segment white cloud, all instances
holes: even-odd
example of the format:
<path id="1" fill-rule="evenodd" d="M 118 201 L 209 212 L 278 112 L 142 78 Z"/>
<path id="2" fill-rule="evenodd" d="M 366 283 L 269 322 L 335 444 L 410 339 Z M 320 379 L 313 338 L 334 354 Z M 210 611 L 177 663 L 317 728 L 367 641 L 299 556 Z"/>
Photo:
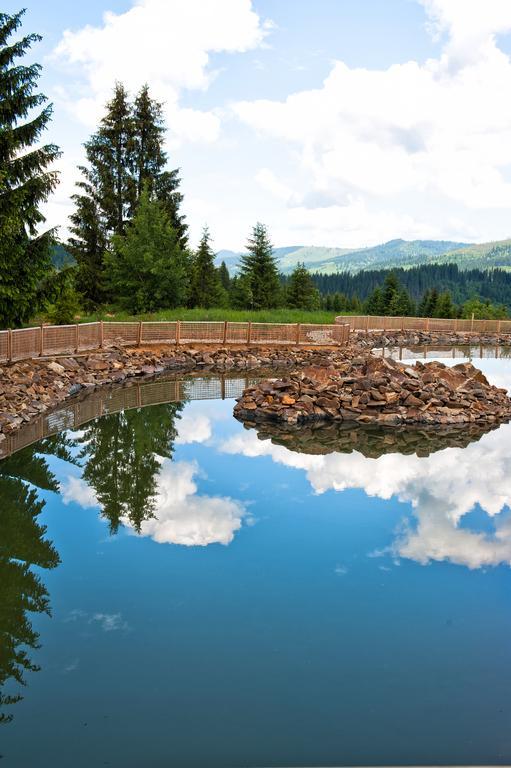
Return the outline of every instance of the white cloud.
<path id="1" fill-rule="evenodd" d="M 119 14 L 106 12 L 100 27 L 87 26 L 75 32 L 67 30 L 54 51 L 54 59 L 80 73 L 77 84 L 61 98 L 78 118 L 91 127 L 96 126 L 116 80 L 122 81 L 132 92 L 149 82 L 153 96 L 164 102 L 171 135 L 175 140 L 214 141 L 219 135 L 220 119 L 215 110 L 204 111 L 180 106 L 180 97 L 185 90 L 205 91 L 216 74 L 211 65 L 211 53 L 239 53 L 258 48 L 262 44 L 269 27 L 253 10 L 251 0 L 217 0 L 213 3 L 202 0 L 138 0 L 129 11 Z"/>
<path id="2" fill-rule="evenodd" d="M 103 613 L 96 613 L 91 618 L 89 623 L 97 622 L 103 631 L 107 632 L 123 630 L 129 629 L 129 625 L 123 619 L 120 613 L 111 614 Z"/>
<path id="3" fill-rule="evenodd" d="M 394 554 L 426 563 L 432 560 L 447 560 L 473 568 L 504 563 L 511 564 L 511 519 L 504 509 L 511 506 L 511 455 L 509 451 L 511 425 L 505 425 L 464 449 L 447 449 L 423 458 L 390 453 L 377 459 L 368 459 L 356 452 L 349 454 L 310 455 L 294 453 L 282 446 L 274 445 L 268 440 L 259 440 L 255 430 L 245 431 L 225 441 L 221 448 L 227 453 L 249 456 L 269 456 L 277 463 L 304 470 L 315 493 L 321 494 L 329 490 L 341 491 L 351 488 L 361 488 L 370 496 L 388 499 L 394 496 L 401 501 L 412 505 L 416 525 L 404 527 L 389 550 Z M 477 532 L 462 524 L 462 520 L 478 504 L 494 524 L 494 534 Z"/>
<path id="4" fill-rule="evenodd" d="M 73 502 L 84 508 L 92 508 L 98 506 L 98 501 L 94 489 L 87 484 L 83 479 L 73 476 L 68 476 L 64 481 L 60 483 L 60 493 L 63 501 L 66 505 Z"/>
<path id="5" fill-rule="evenodd" d="M 293 93 L 282 101 L 263 99 L 239 102 L 233 106 L 236 116 L 262 136 L 280 142 L 289 155 L 288 175 L 269 176 L 267 169 L 261 169 L 256 178 L 279 200 L 287 203 L 286 220 L 278 226 L 294 230 L 301 221 L 304 242 L 344 245 L 362 244 L 398 236 L 489 239 L 510 234 L 507 211 L 511 206 L 511 184 L 508 180 L 508 168 L 511 163 L 511 67 L 509 57 L 498 47 L 497 34 L 511 31 L 511 4 L 506 0 L 424 0 L 431 26 L 446 38 L 440 56 L 422 63 L 411 61 L 380 70 L 350 67 L 337 60 L 320 88 Z M 311 196 L 331 200 L 330 204 L 308 204 Z M 295 189 L 295 195 L 286 198 L 285 189 Z M 275 212 L 275 222 L 283 217 L 280 209 Z"/>
<path id="6" fill-rule="evenodd" d="M 178 444 L 203 443 L 207 442 L 212 437 L 212 426 L 210 417 L 203 413 L 186 410 L 178 423 L 178 435 L 175 441 Z"/>
<path id="7" fill-rule="evenodd" d="M 228 544 L 233 540 L 235 532 L 241 528 L 243 519 L 247 513 L 243 504 L 228 497 L 217 497 L 197 495 L 197 486 L 194 479 L 199 470 L 197 462 L 174 461 L 164 460 L 158 479 L 158 488 L 155 506 L 155 517 L 143 522 L 141 526 L 141 535 L 149 536 L 159 543 L 171 543 L 189 546 L 204 546 L 214 543 Z"/>

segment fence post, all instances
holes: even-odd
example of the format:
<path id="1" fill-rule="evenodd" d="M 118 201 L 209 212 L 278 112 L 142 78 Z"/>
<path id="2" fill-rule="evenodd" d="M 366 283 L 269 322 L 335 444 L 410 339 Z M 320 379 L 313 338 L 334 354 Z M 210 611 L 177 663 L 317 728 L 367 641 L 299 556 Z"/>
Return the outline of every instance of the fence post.
<path id="1" fill-rule="evenodd" d="M 177 320 L 176 327 L 176 345 L 179 345 L 180 343 L 180 337 L 181 325 L 181 321 L 179 320 Z"/>
<path id="2" fill-rule="evenodd" d="M 40 326 L 40 336 L 39 343 L 40 341 L 39 348 L 39 356 L 43 356 L 44 352 L 44 326 L 42 323 Z"/>
<path id="3" fill-rule="evenodd" d="M 474 313 L 472 313 L 471 318 L 471 332 L 473 332 L 474 320 Z"/>
<path id="4" fill-rule="evenodd" d="M 427 317 L 426 320 L 426 328 L 425 328 L 428 333 L 429 329 L 429 317 Z"/>
<path id="5" fill-rule="evenodd" d="M 500 333 L 501 329 L 501 320 L 498 320 L 497 323 L 497 333 Z"/>
<path id="6" fill-rule="evenodd" d="M 366 335 L 368 335 L 369 327 L 369 317 L 367 314 L 366 318 L 365 329 Z"/>
<path id="7" fill-rule="evenodd" d="M 403 333 L 404 329 L 404 317 L 401 317 L 401 330 Z"/>
<path id="8" fill-rule="evenodd" d="M 8 328 L 7 347 L 7 357 L 9 362 L 12 362 L 12 330 Z"/>
<path id="9" fill-rule="evenodd" d="M 104 333 L 103 322 L 101 319 L 100 324 L 99 332 L 100 330 L 99 337 L 99 344 L 100 348 L 103 348 L 104 338 Z"/>
<path id="10" fill-rule="evenodd" d="M 78 353 L 79 349 L 79 325 L 77 324 L 75 324 L 75 353 Z"/>
<path id="11" fill-rule="evenodd" d="M 458 328 L 458 318 L 455 318 L 454 323 L 454 332 L 457 332 Z"/>
<path id="12" fill-rule="evenodd" d="M 296 344 L 299 345 L 300 343 L 300 323 L 297 323 L 296 326 Z"/>
<path id="13" fill-rule="evenodd" d="M 137 346 L 139 346 L 141 345 L 142 335 L 142 321 L 139 321 L 137 333 Z"/>
<path id="14" fill-rule="evenodd" d="M 252 321 L 248 321 L 247 334 L 247 344 L 250 344 L 251 342 L 251 341 Z"/>

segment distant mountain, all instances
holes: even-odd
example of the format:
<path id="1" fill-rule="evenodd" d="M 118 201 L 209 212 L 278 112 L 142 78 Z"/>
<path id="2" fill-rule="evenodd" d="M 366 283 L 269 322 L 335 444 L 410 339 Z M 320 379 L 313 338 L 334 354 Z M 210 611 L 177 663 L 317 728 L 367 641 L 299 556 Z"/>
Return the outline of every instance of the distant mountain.
<path id="1" fill-rule="evenodd" d="M 73 265 L 76 263 L 74 258 L 65 248 L 62 244 L 58 243 L 52 247 L 51 252 L 51 260 L 54 267 L 58 270 L 60 270 L 65 267 Z"/>
<path id="2" fill-rule="evenodd" d="M 291 246 L 274 249 L 280 270 L 284 273 L 290 273 L 298 263 L 304 263 L 306 267 L 312 271 L 327 274 L 343 271 L 356 272 L 369 269 L 412 266 L 427 263 L 433 263 L 445 261 L 447 255 L 462 267 L 466 254 L 470 254 L 470 266 L 474 266 L 473 260 L 476 256 L 471 250 L 488 246 L 477 246 L 461 242 L 428 240 L 407 241 L 402 239 L 396 239 L 376 246 L 358 249 L 311 246 Z M 216 256 L 218 265 L 223 259 L 231 272 L 235 271 L 241 254 L 236 252 L 223 250 Z M 487 244 L 495 247 L 500 244 Z"/>

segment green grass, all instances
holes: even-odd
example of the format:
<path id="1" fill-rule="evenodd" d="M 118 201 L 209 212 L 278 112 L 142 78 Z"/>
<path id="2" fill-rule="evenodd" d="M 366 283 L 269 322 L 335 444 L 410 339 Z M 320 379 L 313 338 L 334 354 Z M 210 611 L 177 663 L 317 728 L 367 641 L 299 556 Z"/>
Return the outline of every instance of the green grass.
<path id="1" fill-rule="evenodd" d="M 107 309 L 88 315 L 81 315 L 79 322 L 86 322 L 102 320 L 107 321 L 147 321 L 178 320 L 201 321 L 244 321 L 278 323 L 309 323 L 330 324 L 335 322 L 335 312 L 319 310 L 311 312 L 289 309 L 279 309 L 252 311 L 217 308 L 211 309 L 189 309 L 183 308 L 164 310 L 149 314 L 133 315 L 121 311 L 111 310 Z"/>

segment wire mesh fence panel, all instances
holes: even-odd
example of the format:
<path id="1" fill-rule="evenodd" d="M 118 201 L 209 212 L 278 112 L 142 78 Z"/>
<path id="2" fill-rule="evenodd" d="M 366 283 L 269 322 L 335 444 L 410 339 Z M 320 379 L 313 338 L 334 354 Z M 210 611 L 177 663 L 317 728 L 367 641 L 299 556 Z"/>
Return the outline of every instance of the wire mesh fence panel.
<path id="1" fill-rule="evenodd" d="M 214 378 L 193 378 L 182 382 L 181 390 L 183 399 L 198 400 L 220 399 L 222 396 L 222 387 L 221 380 Z"/>
<path id="2" fill-rule="evenodd" d="M 138 342 L 139 328 L 139 322 L 103 322 L 103 343 L 135 344 Z"/>
<path id="3" fill-rule="evenodd" d="M 349 334 L 349 326 L 337 324 L 328 325 L 324 324 L 301 324 L 299 327 L 299 343 L 307 345 L 328 345 L 344 343 L 347 338 L 346 328 Z"/>
<path id="4" fill-rule="evenodd" d="M 10 356 L 12 360 L 18 360 L 38 356 L 40 353 L 41 341 L 41 328 L 27 328 L 25 329 L 16 329 L 11 332 L 11 352 Z"/>
<path id="5" fill-rule="evenodd" d="M 211 322 L 200 321 L 196 322 L 192 321 L 183 321 L 180 323 L 179 336 L 180 343 L 191 343 L 195 342 L 202 343 L 223 343 L 224 331 L 224 322 L 213 321 Z"/>
<path id="6" fill-rule="evenodd" d="M 140 405 L 144 406 L 157 404 L 178 402 L 181 398 L 181 381 L 156 381 L 140 385 Z"/>
<path id="7" fill-rule="evenodd" d="M 0 361 L 4 362 L 8 360 L 9 356 L 9 331 L 0 331 Z"/>
<path id="8" fill-rule="evenodd" d="M 140 337 L 141 343 L 175 343 L 177 338 L 177 321 L 161 322 L 151 321 L 141 323 L 140 332 Z"/>
<path id="9" fill-rule="evenodd" d="M 247 322 L 236 322 L 228 322 L 225 331 L 226 343 L 231 344 L 242 344 L 247 343 L 249 323 Z"/>
<path id="10" fill-rule="evenodd" d="M 75 406 L 72 405 L 46 415 L 42 418 L 43 424 L 42 434 L 46 437 L 65 430 L 72 429 L 76 426 L 75 421 Z"/>
<path id="11" fill-rule="evenodd" d="M 256 344 L 297 344 L 298 325 L 294 324 L 253 323 L 252 322 L 250 332 L 250 342 Z"/>
<path id="12" fill-rule="evenodd" d="M 94 322 L 90 323 L 78 324 L 78 350 L 97 349 L 100 345 L 100 322 Z"/>
<path id="13" fill-rule="evenodd" d="M 58 326 L 44 326 L 42 329 L 43 336 L 42 349 L 44 355 L 67 352 L 74 352 L 76 348 L 77 338 L 76 325 L 60 325 Z"/>
<path id="14" fill-rule="evenodd" d="M 223 398 L 236 398 L 241 396 L 244 389 L 251 383 L 247 377 L 239 378 L 231 379 L 224 379 L 224 385 Z"/>
<path id="15" fill-rule="evenodd" d="M 500 327 L 499 329 L 501 333 L 511 333 L 511 320 L 501 320 L 500 323 Z"/>

